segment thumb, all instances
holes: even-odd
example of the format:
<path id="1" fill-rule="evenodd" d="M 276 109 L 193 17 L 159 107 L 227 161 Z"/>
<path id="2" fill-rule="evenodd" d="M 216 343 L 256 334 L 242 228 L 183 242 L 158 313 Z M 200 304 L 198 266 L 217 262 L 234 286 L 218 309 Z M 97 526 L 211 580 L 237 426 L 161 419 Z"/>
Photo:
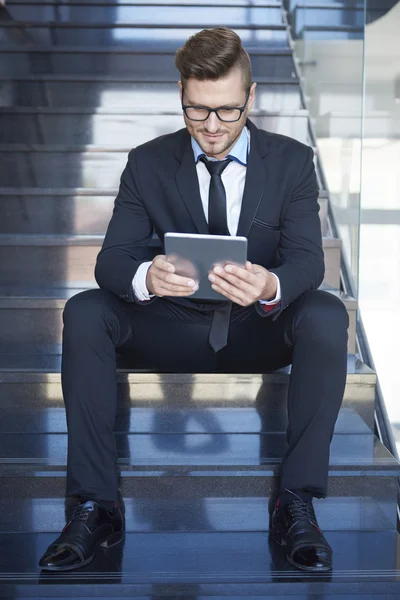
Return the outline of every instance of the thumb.
<path id="1" fill-rule="evenodd" d="M 253 272 L 253 266 L 251 262 L 247 261 L 246 264 L 246 270 L 251 271 L 249 272 Z"/>

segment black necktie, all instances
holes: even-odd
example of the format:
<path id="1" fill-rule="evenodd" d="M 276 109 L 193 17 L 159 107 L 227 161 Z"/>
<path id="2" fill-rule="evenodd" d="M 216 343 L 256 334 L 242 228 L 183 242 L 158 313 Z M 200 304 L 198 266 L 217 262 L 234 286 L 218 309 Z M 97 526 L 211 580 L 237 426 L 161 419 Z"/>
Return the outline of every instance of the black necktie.
<path id="1" fill-rule="evenodd" d="M 230 235 L 227 223 L 226 193 L 221 177 L 222 173 L 231 161 L 231 159 L 226 159 L 222 161 L 209 161 L 203 156 L 201 159 L 211 176 L 209 194 L 208 218 L 209 232 L 214 235 Z M 209 335 L 209 343 L 213 350 L 217 352 L 226 346 L 227 342 L 232 302 L 228 301 L 221 303 L 220 307 L 214 311 L 213 318 Z"/>
<path id="2" fill-rule="evenodd" d="M 208 217 L 209 233 L 215 235 L 230 235 L 227 224 L 227 218 L 226 195 L 221 176 L 223 171 L 233 159 L 227 159 L 220 161 L 209 161 L 203 156 L 200 160 L 204 163 L 211 176 L 209 192 Z"/>

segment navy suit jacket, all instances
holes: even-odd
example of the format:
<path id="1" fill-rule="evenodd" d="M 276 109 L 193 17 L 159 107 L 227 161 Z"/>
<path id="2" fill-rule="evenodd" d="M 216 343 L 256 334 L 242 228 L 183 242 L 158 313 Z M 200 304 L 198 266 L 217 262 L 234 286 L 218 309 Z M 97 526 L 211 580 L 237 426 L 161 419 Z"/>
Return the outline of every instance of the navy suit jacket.
<path id="1" fill-rule="evenodd" d="M 281 302 L 267 313 L 257 301 L 254 306 L 260 316 L 275 318 L 303 292 L 318 288 L 324 278 L 324 262 L 319 215 L 318 190 L 312 148 L 290 137 L 260 130 L 248 119 L 251 139 L 244 192 L 237 234 L 248 238 L 248 260 L 266 268 L 278 276 L 281 284 Z M 132 286 L 132 280 L 140 263 L 150 260 L 149 247 L 154 232 L 159 236 L 164 254 L 163 241 L 165 232 L 209 233 L 201 201 L 197 173 L 189 134 L 186 128 L 158 138 L 132 149 L 122 176 L 112 215 L 102 248 L 97 258 L 95 277 L 99 286 L 114 293 L 127 302 L 135 302 Z M 193 299 L 169 297 L 170 301 L 193 307 Z"/>

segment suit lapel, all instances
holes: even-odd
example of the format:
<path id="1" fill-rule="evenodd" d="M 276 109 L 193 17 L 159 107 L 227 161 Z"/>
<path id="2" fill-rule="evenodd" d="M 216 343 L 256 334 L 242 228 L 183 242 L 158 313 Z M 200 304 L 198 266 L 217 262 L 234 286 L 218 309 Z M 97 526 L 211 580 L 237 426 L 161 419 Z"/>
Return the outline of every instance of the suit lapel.
<path id="1" fill-rule="evenodd" d="M 176 183 L 184 203 L 189 213 L 198 232 L 204 234 L 209 233 L 208 225 L 205 217 L 200 194 L 198 178 L 194 158 L 193 152 L 190 141 L 190 136 L 186 135 L 183 146 L 183 157 L 180 151 L 178 157 L 182 161 L 176 173 Z"/>
<path id="2" fill-rule="evenodd" d="M 238 226 L 237 235 L 246 237 L 249 231 L 262 198 L 266 184 L 267 178 L 267 167 L 264 158 L 269 151 L 267 144 L 263 142 L 258 134 L 258 130 L 249 119 L 246 124 L 250 131 L 250 151 L 248 161 L 246 177 L 241 209 Z"/>

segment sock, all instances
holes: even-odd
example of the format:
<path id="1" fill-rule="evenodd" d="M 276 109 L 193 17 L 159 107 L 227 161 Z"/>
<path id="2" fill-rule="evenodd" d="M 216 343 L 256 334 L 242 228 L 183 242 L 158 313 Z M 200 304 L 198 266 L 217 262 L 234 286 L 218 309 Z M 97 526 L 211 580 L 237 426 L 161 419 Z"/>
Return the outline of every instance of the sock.
<path id="1" fill-rule="evenodd" d="M 93 499 L 94 498 L 89 498 L 81 497 L 79 502 L 83 503 L 87 501 L 93 501 L 95 502 L 105 510 L 107 511 L 111 511 L 115 509 L 118 505 L 118 502 L 109 501 Z"/>
<path id="2" fill-rule="evenodd" d="M 298 497 L 304 502 L 311 502 L 313 498 L 313 494 L 307 490 L 303 489 L 298 489 L 290 490 L 286 489 L 280 493 L 279 498 L 279 506 L 283 506 L 299 498 L 295 498 Z"/>

